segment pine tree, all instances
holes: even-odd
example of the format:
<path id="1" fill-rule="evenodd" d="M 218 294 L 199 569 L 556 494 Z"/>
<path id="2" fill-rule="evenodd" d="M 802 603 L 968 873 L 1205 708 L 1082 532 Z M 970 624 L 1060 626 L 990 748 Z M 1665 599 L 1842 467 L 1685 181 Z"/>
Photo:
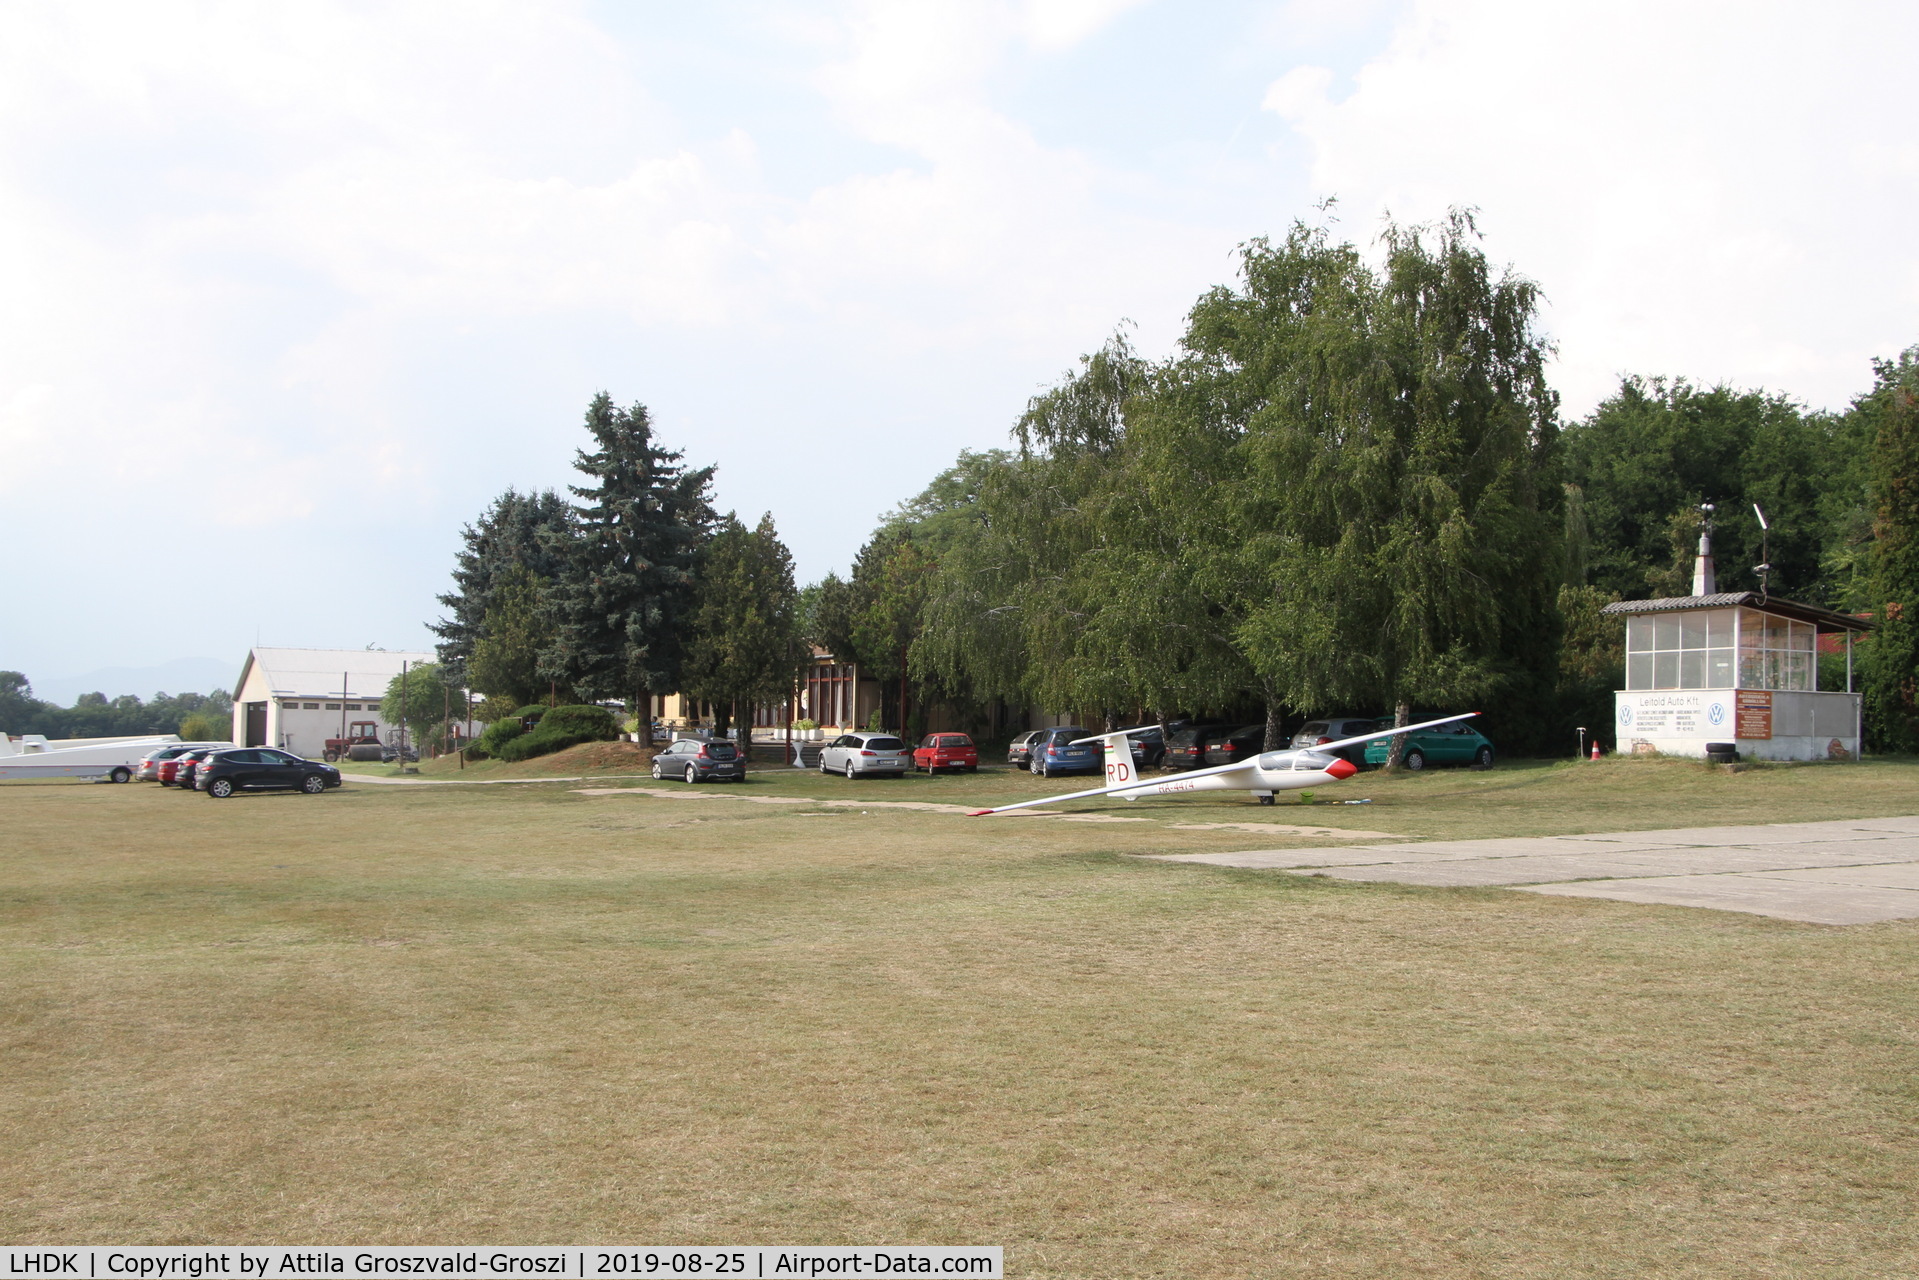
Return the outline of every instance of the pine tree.
<path id="1" fill-rule="evenodd" d="M 551 639 L 538 583 L 531 572 L 516 563 L 496 577 L 491 593 L 492 604 L 485 613 L 483 633 L 474 646 L 466 666 L 468 687 L 479 694 L 510 699 L 516 707 L 538 699 L 548 688 L 539 671 L 540 652 Z"/>
<path id="2" fill-rule="evenodd" d="M 714 467 L 687 469 L 680 454 L 656 445 L 648 411 L 641 403 L 621 410 L 602 392 L 590 403 L 585 422 L 597 448 L 577 453 L 575 467 L 593 482 L 573 489 L 575 532 L 565 543 L 564 568 L 546 596 L 556 625 L 553 642 L 542 652 L 542 674 L 563 684 L 580 699 L 611 700 L 672 691 L 678 686 L 688 617 L 694 604 L 694 566 L 715 518 L 708 498 Z"/>
<path id="3" fill-rule="evenodd" d="M 461 686 L 469 682 L 468 666 L 477 644 L 487 635 L 486 617 L 494 605 L 498 582 L 519 572 L 531 576 L 537 594 L 556 579 L 565 561 L 572 513 L 565 502 L 551 490 L 523 495 L 509 488 L 472 524 L 463 529 L 464 546 L 456 556 L 453 592 L 437 597 L 451 614 L 428 627 L 439 636 L 438 655 L 450 681 Z M 543 612 L 539 620 L 539 644 L 549 643 Z"/>
<path id="4" fill-rule="evenodd" d="M 723 723 L 737 713 L 749 724 L 753 706 L 777 702 L 790 696 L 805 650 L 800 638 L 799 601 L 790 554 L 780 540 L 769 512 L 750 532 L 729 512 L 703 550 L 698 570 L 695 606 L 690 618 L 692 637 L 682 669 L 681 692 L 718 708 Z"/>
<path id="5" fill-rule="evenodd" d="M 1860 408 L 1878 418 L 1870 470 L 1876 511 L 1873 528 L 1871 584 L 1876 623 L 1865 653 L 1865 705 L 1871 737 L 1878 750 L 1919 752 L 1919 347 L 1908 349 L 1898 361 L 1875 362 L 1878 385 Z"/>

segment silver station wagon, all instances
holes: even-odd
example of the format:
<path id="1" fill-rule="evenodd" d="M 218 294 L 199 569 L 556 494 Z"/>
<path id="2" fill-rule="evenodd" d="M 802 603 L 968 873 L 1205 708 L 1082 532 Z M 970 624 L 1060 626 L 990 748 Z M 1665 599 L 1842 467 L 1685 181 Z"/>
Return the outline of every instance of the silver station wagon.
<path id="1" fill-rule="evenodd" d="M 835 739 L 822 750 L 819 766 L 822 773 L 840 773 L 849 779 L 868 774 L 890 774 L 902 777 L 913 768 L 912 753 L 906 742 L 892 734 L 872 732 L 847 733 Z"/>

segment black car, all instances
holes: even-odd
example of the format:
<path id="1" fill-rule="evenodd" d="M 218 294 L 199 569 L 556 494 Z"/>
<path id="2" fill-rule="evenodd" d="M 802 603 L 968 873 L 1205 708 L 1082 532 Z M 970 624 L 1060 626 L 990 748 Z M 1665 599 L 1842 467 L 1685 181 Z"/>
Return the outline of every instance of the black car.
<path id="1" fill-rule="evenodd" d="M 1379 729 L 1391 727 L 1391 720 L 1347 715 L 1326 717 L 1309 721 L 1293 736 L 1290 745 L 1296 749 L 1316 748 L 1328 743 L 1373 733 Z M 1365 757 L 1369 744 L 1362 743 L 1328 752 L 1358 766 L 1365 767 Z"/>
<path id="2" fill-rule="evenodd" d="M 1265 723 L 1259 723 L 1234 727 L 1222 734 L 1207 741 L 1203 756 L 1206 767 L 1238 763 L 1264 751 Z"/>
<path id="3" fill-rule="evenodd" d="M 215 748 L 196 748 L 185 752 L 175 758 L 175 767 L 171 785 L 187 791 L 194 790 L 199 765 L 214 752 Z"/>
<path id="4" fill-rule="evenodd" d="M 1205 766 L 1205 753 L 1211 742 L 1232 732 L 1233 726 L 1221 724 L 1191 725 L 1173 729 L 1167 738 L 1160 767 L 1170 770 L 1198 769 Z"/>
<path id="5" fill-rule="evenodd" d="M 191 786 L 213 798 L 225 798 L 240 790 L 300 790 L 312 795 L 341 786 L 342 780 L 339 770 L 328 764 L 313 761 L 273 748 L 255 747 L 211 751 L 198 763 Z"/>
<path id="6" fill-rule="evenodd" d="M 1129 726 L 1129 739 L 1132 743 L 1135 765 L 1139 768 L 1159 768 L 1166 751 L 1166 745 L 1161 725 Z"/>

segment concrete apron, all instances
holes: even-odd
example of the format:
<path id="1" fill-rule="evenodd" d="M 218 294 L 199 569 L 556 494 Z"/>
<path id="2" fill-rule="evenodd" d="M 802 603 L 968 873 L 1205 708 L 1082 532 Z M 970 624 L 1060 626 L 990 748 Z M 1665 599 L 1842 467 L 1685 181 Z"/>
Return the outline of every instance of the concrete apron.
<path id="1" fill-rule="evenodd" d="M 1508 887 L 1534 893 L 1729 910 L 1813 923 L 1845 925 L 1919 917 L 1919 816 L 1895 818 L 1472 841 L 1439 841 L 1353 847 L 1153 856 L 1158 860 L 1277 870 L 1345 879 L 1436 886 Z"/>

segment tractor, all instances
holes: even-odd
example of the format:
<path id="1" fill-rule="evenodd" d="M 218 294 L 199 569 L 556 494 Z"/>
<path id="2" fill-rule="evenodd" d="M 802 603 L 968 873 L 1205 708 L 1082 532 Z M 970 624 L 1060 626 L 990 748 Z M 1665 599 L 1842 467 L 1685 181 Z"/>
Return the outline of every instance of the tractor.
<path id="1" fill-rule="evenodd" d="M 344 758 L 354 761 L 380 761 L 383 754 L 376 721 L 357 721 L 351 723 L 346 737 L 326 739 L 324 746 L 324 760 L 331 762 Z"/>

